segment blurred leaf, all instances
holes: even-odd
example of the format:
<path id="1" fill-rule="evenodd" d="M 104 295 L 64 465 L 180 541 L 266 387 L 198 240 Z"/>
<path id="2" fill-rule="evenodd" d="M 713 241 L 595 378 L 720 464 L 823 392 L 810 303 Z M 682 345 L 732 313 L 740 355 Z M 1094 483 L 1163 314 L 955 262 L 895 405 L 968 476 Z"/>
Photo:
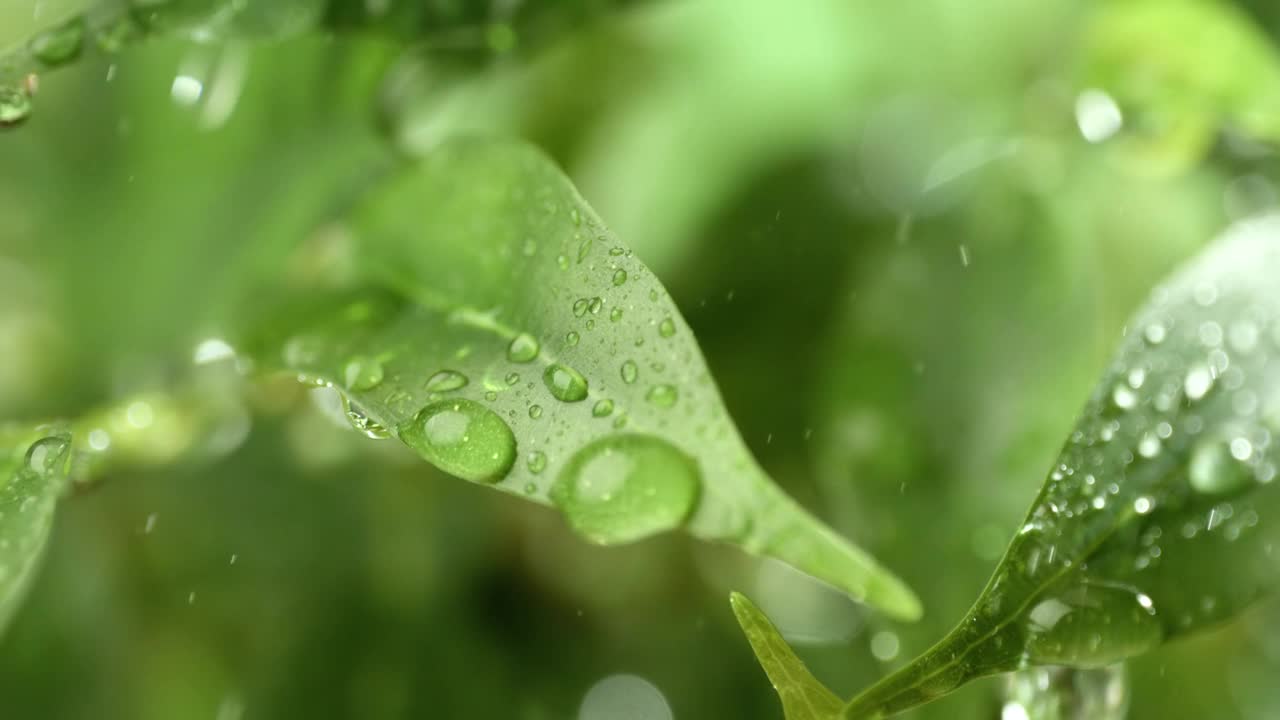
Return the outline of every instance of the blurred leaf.
<path id="1" fill-rule="evenodd" d="M 841 700 L 812 676 L 801 660 L 797 657 L 772 623 L 748 598 L 734 592 L 729 600 L 740 625 L 781 699 L 788 720 L 833 720 L 839 717 L 843 704 Z"/>
<path id="2" fill-rule="evenodd" d="M 66 433 L 53 434 L 12 429 L 0 429 L 3 446 L 0 456 L 0 633 L 13 616 L 28 588 L 39 564 L 52 524 L 55 507 L 64 485 L 65 465 L 70 438 Z"/>
<path id="3" fill-rule="evenodd" d="M 1279 452 L 1271 437 L 1280 430 L 1280 298 L 1273 280 L 1280 271 L 1280 217 L 1241 223 L 1158 289 L 1128 326 L 1132 329 L 1081 415 L 1050 476 L 990 582 L 966 618 L 934 648 L 849 703 L 847 718 L 884 717 L 933 700 L 976 678 L 1032 664 L 1101 667 L 1150 650 L 1165 641 L 1229 618 L 1275 586 L 1279 527 L 1261 522 L 1275 509 Z"/>
<path id="4" fill-rule="evenodd" d="M 658 281 L 621 241 L 611 235 L 562 174 L 541 153 L 516 142 L 466 140 L 446 145 L 371 196 L 355 216 L 356 257 L 368 278 L 393 291 L 347 290 L 317 301 L 314 292 L 262 326 L 251 352 L 263 365 L 287 368 L 341 387 L 350 402 L 348 414 L 359 429 L 373 435 L 395 434 L 433 464 L 457 476 L 558 507 L 576 531 L 599 544 L 631 541 L 679 526 L 702 538 L 732 542 L 750 551 L 779 558 L 895 616 L 918 616 L 918 602 L 903 585 L 781 493 L 750 456 L 726 412 L 691 332 Z"/>
<path id="5" fill-rule="evenodd" d="M 1200 0 L 1137 0 L 1105 3 L 1099 8 L 1086 37 L 1084 55 L 1087 81 L 1114 95 L 1129 115 L 1121 148 L 1136 167 L 1161 173 L 1180 172 L 1200 161 L 1223 126 L 1232 125 L 1261 140 L 1280 141 L 1280 59 L 1262 31 L 1238 8 L 1229 3 Z"/>

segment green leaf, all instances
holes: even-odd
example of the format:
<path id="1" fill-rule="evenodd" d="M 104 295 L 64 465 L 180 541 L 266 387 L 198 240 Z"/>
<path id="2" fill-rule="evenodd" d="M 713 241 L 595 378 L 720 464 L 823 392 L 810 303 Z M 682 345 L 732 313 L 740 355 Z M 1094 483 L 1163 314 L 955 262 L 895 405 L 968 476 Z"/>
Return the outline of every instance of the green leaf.
<path id="1" fill-rule="evenodd" d="M 1085 81 L 1112 94 L 1129 116 L 1119 148 L 1141 168 L 1160 172 L 1185 171 L 1204 157 L 1222 126 L 1232 126 L 1255 137 L 1273 142 L 1280 139 L 1280 60 L 1266 35 L 1246 12 L 1233 4 L 1195 0 L 1136 0 L 1101 4 L 1085 37 Z"/>
<path id="2" fill-rule="evenodd" d="M 1119 350 L 1084 409 L 1040 493 L 983 593 L 956 629 L 920 657 L 849 702 L 843 716 L 852 719 L 887 717 L 945 695 L 973 679 L 1036 664 L 1100 668 L 1229 618 L 1275 587 L 1280 573 L 1280 527 L 1272 518 L 1280 508 L 1280 450 L 1274 438 L 1280 429 L 1280 259 L 1280 215 L 1240 223 L 1153 292 L 1148 304 L 1134 316 Z"/>
<path id="3" fill-rule="evenodd" d="M 839 717 L 843 703 L 837 696 L 816 680 L 782 637 L 776 628 L 761 611 L 744 596 L 734 592 L 730 599 L 732 608 L 743 631 L 781 699 L 786 717 L 790 720 L 833 720 Z"/>
<path id="4" fill-rule="evenodd" d="M 601 544 L 627 542 L 675 528 L 783 560 L 899 618 L 916 618 L 921 610 L 913 594 L 866 555 L 808 514 L 773 484 L 748 452 L 721 402 L 693 335 L 660 283 L 622 241 L 607 230 L 561 172 L 539 151 L 518 142 L 463 140 L 447 144 L 370 196 L 355 216 L 352 230 L 362 286 L 326 292 L 307 287 L 265 320 L 246 347 L 261 365 L 293 371 L 341 389 L 354 424 L 369 435 L 395 435 L 437 467 L 462 478 L 559 508 L 575 531 Z M 786 392 L 786 370 L 764 391 Z"/>
<path id="5" fill-rule="evenodd" d="M 70 440 L 69 434 L 0 428 L 0 485 L 0 632 L 8 625 L 27 590 L 38 566 L 51 529 L 57 500 L 64 487 L 65 468 Z"/>

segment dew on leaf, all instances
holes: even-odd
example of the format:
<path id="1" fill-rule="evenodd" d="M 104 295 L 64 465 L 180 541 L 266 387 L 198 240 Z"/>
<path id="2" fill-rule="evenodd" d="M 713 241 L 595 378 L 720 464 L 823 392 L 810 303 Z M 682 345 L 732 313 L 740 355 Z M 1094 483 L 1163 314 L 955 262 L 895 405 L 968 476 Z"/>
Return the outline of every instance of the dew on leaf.
<path id="1" fill-rule="evenodd" d="M 40 33 L 33 37 L 28 46 L 31 53 L 45 68 L 52 68 L 66 64 L 76 59 L 82 50 L 86 33 L 86 24 L 83 16 L 77 16 L 56 27 Z"/>
<path id="2" fill-rule="evenodd" d="M 580 335 L 575 331 L 571 331 L 565 335 L 565 340 L 566 344 L 571 347 L 575 346 L 579 343 L 580 339 Z"/>
<path id="3" fill-rule="evenodd" d="M 507 351 L 507 357 L 510 362 L 522 364 L 535 360 L 540 350 L 540 345 L 536 338 L 527 333 L 520 333 L 509 343 Z"/>
<path id="4" fill-rule="evenodd" d="M 623 381 L 628 384 L 633 384 L 636 380 L 638 376 L 638 367 L 634 361 L 627 360 L 622 363 L 620 370 L 620 374 Z"/>
<path id="5" fill-rule="evenodd" d="M 613 273 L 612 282 L 614 286 L 621 286 L 625 284 L 628 276 L 626 270 L 622 269 L 618 269 Z"/>
<path id="6" fill-rule="evenodd" d="M 454 399 L 429 404 L 417 413 L 412 420 L 400 427 L 400 438 L 431 463 L 448 473 L 473 482 L 490 483 L 499 481 L 508 473 L 516 458 L 516 441 L 511 429 L 496 413 L 473 401 L 462 399 Z"/>
<path id="7" fill-rule="evenodd" d="M 571 458 L 555 481 L 550 494 L 552 502 L 560 509 L 573 529 L 591 541 L 602 544 L 625 543 L 681 526 L 695 507 L 700 491 L 700 476 L 695 461 L 664 440 L 645 435 L 614 435 L 596 441 L 583 448 Z"/>
<path id="8" fill-rule="evenodd" d="M 528 470 L 534 474 L 539 474 L 546 468 L 547 462 L 547 457 L 545 453 L 541 451 L 535 451 L 529 454 L 526 463 Z"/>
<path id="9" fill-rule="evenodd" d="M 588 384 L 586 379 L 574 369 L 559 363 L 555 363 L 547 367 L 543 374 L 544 383 L 553 396 L 563 402 L 578 402 L 584 400 L 588 393 Z"/>
<path id="10" fill-rule="evenodd" d="M 652 387 L 646 394 L 646 400 L 657 407 L 664 408 L 670 408 L 675 404 L 678 398 L 678 390 L 673 386 L 665 384 L 660 384 Z"/>
<path id="11" fill-rule="evenodd" d="M 354 391 L 367 391 L 377 387 L 384 379 L 384 367 L 377 359 L 360 356 L 350 360 L 346 365 L 343 373 L 344 383 L 347 388 Z"/>
<path id="12" fill-rule="evenodd" d="M 451 370 L 441 370 L 430 377 L 425 384 L 424 389 L 429 392 L 436 393 L 447 392 L 457 390 L 465 386 L 469 383 L 469 379 L 461 373 Z"/>
<path id="13" fill-rule="evenodd" d="M 661 321 L 658 327 L 659 334 L 661 337 L 668 338 L 673 336 L 676 332 L 676 328 L 673 320 L 669 316 Z"/>
<path id="14" fill-rule="evenodd" d="M 606 417 L 612 414 L 614 407 L 613 401 L 608 399 L 603 399 L 594 404 L 592 411 L 592 415 L 597 418 Z"/>
<path id="15" fill-rule="evenodd" d="M 529 407 L 528 414 L 531 419 L 537 419 L 541 417 L 543 413 L 543 409 L 540 405 L 534 404 Z"/>

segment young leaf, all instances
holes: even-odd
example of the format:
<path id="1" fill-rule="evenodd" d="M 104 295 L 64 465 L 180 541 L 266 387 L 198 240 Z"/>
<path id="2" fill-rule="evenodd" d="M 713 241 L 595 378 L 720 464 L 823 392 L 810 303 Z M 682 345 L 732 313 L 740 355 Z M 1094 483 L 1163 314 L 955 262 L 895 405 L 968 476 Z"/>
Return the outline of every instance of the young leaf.
<path id="1" fill-rule="evenodd" d="M 661 285 L 624 243 L 609 233 L 563 175 L 544 155 L 525 144 L 503 141 L 458 140 L 445 145 L 368 198 L 353 220 L 359 277 L 370 286 L 319 297 L 315 290 L 264 322 L 247 347 L 256 361 L 331 383 L 346 396 L 353 425 L 370 435 L 396 436 L 430 462 L 450 474 L 558 508 L 576 531 L 597 544 L 623 543 L 675 528 L 783 560 L 899 618 L 918 617 L 919 603 L 906 587 L 784 495 L 755 463 L 729 418 L 689 328 Z"/>
<path id="2" fill-rule="evenodd" d="M 56 504 L 64 485 L 66 459 L 70 441 L 69 435 L 62 433 L 50 433 L 0 429 L 0 512 L 0 632 L 7 626 L 27 589 L 38 565 L 51 528 Z"/>
<path id="3" fill-rule="evenodd" d="M 1238 224 L 1155 291 L 1130 324 L 1119 351 L 1084 410 L 1022 526 L 973 609 L 948 636 L 917 659 L 851 701 L 843 712 L 850 719 L 887 717 L 945 695 L 972 679 L 1031 665 L 1101 668 L 1228 618 L 1274 588 L 1280 577 L 1280 525 L 1272 520 L 1280 505 L 1280 482 L 1275 481 L 1280 454 L 1280 292 L 1280 215 Z"/>
<path id="4" fill-rule="evenodd" d="M 839 718 L 843 703 L 837 696 L 815 679 L 768 619 L 749 599 L 738 593 L 732 593 L 730 600 L 732 608 L 743 631 L 781 699 L 787 720 L 834 720 Z"/>

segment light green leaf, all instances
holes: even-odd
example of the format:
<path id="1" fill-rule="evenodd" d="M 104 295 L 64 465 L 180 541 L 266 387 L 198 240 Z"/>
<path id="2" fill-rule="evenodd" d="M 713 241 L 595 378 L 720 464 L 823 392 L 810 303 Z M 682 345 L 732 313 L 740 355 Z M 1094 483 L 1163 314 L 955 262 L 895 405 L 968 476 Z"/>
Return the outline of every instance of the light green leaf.
<path id="1" fill-rule="evenodd" d="M 746 597 L 738 593 L 732 593 L 730 600 L 732 608 L 743 631 L 781 699 L 787 720 L 833 720 L 839 717 L 843 704 L 839 698 L 814 678 L 767 617 Z"/>
<path id="2" fill-rule="evenodd" d="M 1080 416 L 1039 495 L 982 595 L 956 629 L 926 653 L 851 701 L 843 713 L 850 720 L 887 717 L 943 696 L 973 679 L 1036 664 L 1096 669 L 1148 651 L 1164 642 L 1226 620 L 1275 587 L 1280 577 L 1280 482 L 1276 482 L 1280 448 L 1274 439 L 1280 431 L 1280 284 L 1280 215 L 1238 224 L 1154 292 L 1146 306 L 1133 317 L 1119 351 Z"/>
<path id="3" fill-rule="evenodd" d="M 64 487 L 65 468 L 70 440 L 69 434 L 0 428 L 0 554 L 0 632 L 8 625 L 28 588 L 39 564 L 52 524 L 57 500 Z"/>
<path id="4" fill-rule="evenodd" d="M 1113 95 L 1128 116 L 1119 149 L 1140 168 L 1161 173 L 1184 171 L 1203 159 L 1222 127 L 1231 127 L 1267 141 L 1280 140 L 1280 58 L 1264 33 L 1244 10 L 1230 3 L 1195 0 L 1136 0 L 1101 4 L 1089 28 L 1084 47 L 1085 81 Z"/>
<path id="5" fill-rule="evenodd" d="M 370 435 L 395 435 L 436 466 L 456 476 L 559 508 L 572 528 L 593 542 L 618 544 L 676 528 L 783 560 L 899 618 L 917 618 L 920 604 L 906 587 L 784 495 L 754 461 L 729 418 L 692 334 L 662 286 L 623 242 L 611 234 L 556 167 L 539 151 L 518 142 L 463 140 L 447 144 L 370 196 L 354 217 L 355 255 L 365 286 L 321 295 L 314 287 L 264 323 L 247 349 L 260 364 L 302 374 L 339 388 L 347 399 L 353 424 Z M 786 392 L 784 372 L 769 391 Z"/>

